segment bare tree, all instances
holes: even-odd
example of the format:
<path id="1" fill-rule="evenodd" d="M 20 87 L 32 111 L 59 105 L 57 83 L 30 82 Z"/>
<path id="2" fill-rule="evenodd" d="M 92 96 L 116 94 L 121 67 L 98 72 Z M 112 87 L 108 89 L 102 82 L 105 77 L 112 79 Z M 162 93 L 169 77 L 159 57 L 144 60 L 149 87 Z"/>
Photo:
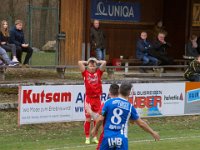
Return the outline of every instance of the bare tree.
<path id="1" fill-rule="evenodd" d="M 15 13 L 14 0 L 9 0 L 8 4 L 9 6 L 9 12 L 8 10 L 9 14 L 10 18 L 11 16 L 11 24 L 14 24 L 15 18 L 15 16 L 16 18 Z"/>

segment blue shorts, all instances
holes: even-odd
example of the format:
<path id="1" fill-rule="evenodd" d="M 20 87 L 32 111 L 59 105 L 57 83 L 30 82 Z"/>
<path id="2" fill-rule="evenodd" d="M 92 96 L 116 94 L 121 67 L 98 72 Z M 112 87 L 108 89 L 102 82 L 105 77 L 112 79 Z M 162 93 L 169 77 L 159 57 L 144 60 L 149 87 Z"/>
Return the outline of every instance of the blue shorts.
<path id="1" fill-rule="evenodd" d="M 114 137 L 104 137 L 101 144 L 100 149 L 101 150 L 109 150 L 107 149 L 112 150 L 128 150 L 128 139 L 123 136 L 114 136 L 116 137 L 112 136 Z"/>

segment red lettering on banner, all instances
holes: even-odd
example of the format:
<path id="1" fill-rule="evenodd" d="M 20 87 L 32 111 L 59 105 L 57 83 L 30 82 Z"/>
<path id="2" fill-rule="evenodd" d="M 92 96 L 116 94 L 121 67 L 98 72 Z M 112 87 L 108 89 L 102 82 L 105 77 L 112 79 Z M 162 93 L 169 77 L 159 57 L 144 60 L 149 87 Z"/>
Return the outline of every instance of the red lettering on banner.
<path id="1" fill-rule="evenodd" d="M 129 97 L 128 101 L 132 104 L 133 104 L 133 97 Z"/>
<path id="2" fill-rule="evenodd" d="M 29 91 L 25 90 L 23 92 L 23 103 L 32 103 L 30 96 L 30 95 L 32 91 L 33 90 L 27 90 Z"/>
<path id="3" fill-rule="evenodd" d="M 56 102 L 71 102 L 71 92 L 54 93 L 46 93 L 43 91 L 40 93 L 32 93 L 32 90 L 23 90 L 23 102 L 24 104 L 29 103 L 43 103 L 47 102 L 45 103 Z"/>
<path id="4" fill-rule="evenodd" d="M 46 96 L 46 102 L 48 103 L 52 101 L 52 93 L 47 93 Z"/>
<path id="5" fill-rule="evenodd" d="M 162 105 L 162 97 L 160 96 L 150 96 L 144 97 L 146 96 L 136 97 L 136 95 L 134 100 L 133 101 L 133 97 L 129 97 L 129 102 L 133 104 L 135 108 L 145 108 L 145 107 L 149 108 L 154 107 L 158 105 L 159 105 L 160 108 Z"/>
<path id="6" fill-rule="evenodd" d="M 60 100 L 60 93 L 54 93 L 53 98 L 54 102 L 59 102 Z"/>

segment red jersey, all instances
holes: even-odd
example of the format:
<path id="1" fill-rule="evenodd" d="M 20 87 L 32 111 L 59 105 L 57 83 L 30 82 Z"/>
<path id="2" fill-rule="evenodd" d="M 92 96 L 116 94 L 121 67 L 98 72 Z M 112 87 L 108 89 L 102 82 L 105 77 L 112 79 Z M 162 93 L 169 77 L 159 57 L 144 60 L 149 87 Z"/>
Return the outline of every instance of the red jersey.
<path id="1" fill-rule="evenodd" d="M 101 78 L 103 73 L 104 72 L 99 69 L 97 69 L 97 71 L 93 73 L 91 73 L 87 70 L 86 69 L 83 73 L 82 71 L 82 75 L 84 78 L 84 82 L 86 91 L 86 95 L 88 96 L 97 97 L 95 96 L 100 96 L 102 93 L 102 83 Z"/>

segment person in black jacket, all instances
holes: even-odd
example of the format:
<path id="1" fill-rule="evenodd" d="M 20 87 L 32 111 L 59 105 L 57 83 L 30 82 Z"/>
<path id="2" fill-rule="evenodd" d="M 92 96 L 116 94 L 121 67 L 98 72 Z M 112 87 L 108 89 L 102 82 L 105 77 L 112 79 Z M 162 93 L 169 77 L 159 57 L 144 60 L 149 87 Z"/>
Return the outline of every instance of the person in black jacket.
<path id="1" fill-rule="evenodd" d="M 28 46 L 30 45 L 25 43 L 23 28 L 22 30 L 23 26 L 23 22 L 21 20 L 17 20 L 15 21 L 15 25 L 10 31 L 10 43 L 15 44 L 17 49 L 17 57 L 19 62 L 21 63 L 22 52 L 26 52 L 27 53 L 25 57 L 25 59 L 23 63 L 27 68 L 28 66 L 28 64 L 33 52 L 33 49 L 30 47 Z"/>
<path id="2" fill-rule="evenodd" d="M 13 56 L 12 62 L 17 62 L 18 64 L 18 61 L 16 57 L 16 48 L 15 44 L 10 44 L 9 41 L 9 37 L 8 22 L 5 20 L 4 19 L 1 23 L 0 39 L 0 41 L 1 47 L 7 51 L 11 51 L 12 52 L 12 56 Z"/>
<path id="3" fill-rule="evenodd" d="M 198 51 L 197 36 L 195 35 L 191 35 L 190 39 L 186 46 L 186 56 L 188 56 L 197 57 L 200 53 Z"/>
<path id="4" fill-rule="evenodd" d="M 103 31 L 99 26 L 99 20 L 94 20 L 93 25 L 90 30 L 90 37 L 91 43 L 91 47 L 95 49 L 96 54 L 96 58 L 99 60 L 105 60 L 105 35 Z"/>
<path id="5" fill-rule="evenodd" d="M 168 56 L 167 51 L 168 48 L 171 47 L 171 43 L 170 45 L 169 43 L 165 41 L 165 36 L 166 36 L 164 32 L 160 32 L 157 37 L 157 39 L 153 44 L 153 49 L 150 50 L 149 54 L 154 57 L 161 61 L 160 65 L 172 65 L 173 63 L 173 59 Z"/>

